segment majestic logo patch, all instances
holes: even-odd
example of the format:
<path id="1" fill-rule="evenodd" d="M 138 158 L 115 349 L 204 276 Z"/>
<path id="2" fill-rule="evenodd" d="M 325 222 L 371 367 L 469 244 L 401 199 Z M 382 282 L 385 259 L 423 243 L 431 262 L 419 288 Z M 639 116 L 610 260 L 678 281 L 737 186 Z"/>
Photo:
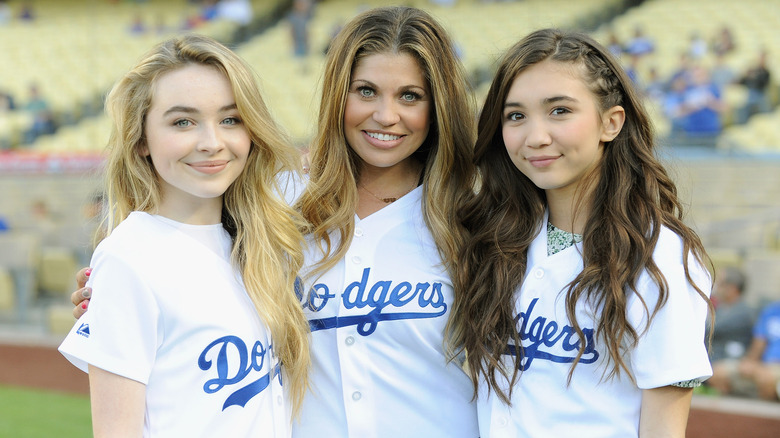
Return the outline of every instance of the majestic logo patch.
<path id="1" fill-rule="evenodd" d="M 88 324 L 86 323 L 82 323 L 76 332 L 77 334 L 82 336 L 86 338 L 89 338 L 90 334 L 90 329 Z"/>

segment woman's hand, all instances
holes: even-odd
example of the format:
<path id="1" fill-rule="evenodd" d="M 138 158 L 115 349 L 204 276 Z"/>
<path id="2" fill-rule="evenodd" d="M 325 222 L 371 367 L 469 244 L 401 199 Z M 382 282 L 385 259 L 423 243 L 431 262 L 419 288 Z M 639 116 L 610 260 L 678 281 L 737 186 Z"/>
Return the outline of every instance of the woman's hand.
<path id="1" fill-rule="evenodd" d="M 86 287 L 86 283 L 91 273 L 91 268 L 85 267 L 80 270 L 76 275 L 76 280 L 78 289 L 71 294 L 71 301 L 74 305 L 73 314 L 76 319 L 80 318 L 87 310 L 92 291 L 90 287 Z"/>

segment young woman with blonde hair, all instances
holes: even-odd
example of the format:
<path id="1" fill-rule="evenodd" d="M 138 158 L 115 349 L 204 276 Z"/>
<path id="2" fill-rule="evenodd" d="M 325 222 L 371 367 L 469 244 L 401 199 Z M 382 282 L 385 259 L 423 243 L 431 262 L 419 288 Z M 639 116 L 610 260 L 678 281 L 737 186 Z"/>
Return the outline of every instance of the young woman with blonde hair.
<path id="1" fill-rule="evenodd" d="M 95 436 L 285 436 L 290 433 L 291 413 L 298 412 L 306 389 L 309 364 L 308 324 L 292 289 L 303 260 L 302 218 L 278 195 L 277 173 L 298 167 L 298 155 L 269 116 L 251 69 L 232 51 L 210 38 L 192 35 L 168 39 L 151 50 L 116 84 L 107 99 L 107 110 L 113 122 L 105 174 L 108 199 L 107 236 L 98 246 L 92 260 L 91 286 L 100 290 L 59 349 L 68 359 L 89 372 Z"/>

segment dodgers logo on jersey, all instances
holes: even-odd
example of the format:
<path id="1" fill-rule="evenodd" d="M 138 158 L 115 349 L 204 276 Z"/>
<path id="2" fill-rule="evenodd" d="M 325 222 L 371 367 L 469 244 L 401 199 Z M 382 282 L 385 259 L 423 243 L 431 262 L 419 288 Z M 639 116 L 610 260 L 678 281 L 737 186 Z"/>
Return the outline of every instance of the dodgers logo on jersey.
<path id="1" fill-rule="evenodd" d="M 304 301 L 303 288 L 300 278 L 296 283 L 296 293 L 303 303 L 305 310 L 317 312 L 323 309 L 331 299 L 341 299 L 341 304 L 345 309 L 368 308 L 369 312 L 363 315 L 310 319 L 311 330 L 315 331 L 350 326 L 357 326 L 357 332 L 363 336 L 372 335 L 380 321 L 429 318 L 439 317 L 446 313 L 447 307 L 440 282 L 422 282 L 415 285 L 405 280 L 394 285 L 392 281 L 376 281 L 369 285 L 368 280 L 371 268 L 365 268 L 360 281 L 353 282 L 346 287 L 339 297 L 331 291 L 326 284 L 318 283 L 311 288 Z M 411 312 L 384 312 L 393 308 L 399 309 L 416 301 L 419 308 Z"/>
<path id="2" fill-rule="evenodd" d="M 568 325 L 559 326 L 558 321 L 550 320 L 543 316 L 533 317 L 533 311 L 539 299 L 535 298 L 531 302 L 526 310 L 518 314 L 517 321 L 519 328 L 518 334 L 522 343 L 522 358 L 520 366 L 521 372 L 529 369 L 535 359 L 546 360 L 558 363 L 572 363 L 575 359 L 580 346 L 580 340 L 572 326 Z M 584 328 L 583 332 L 586 340 L 586 345 L 579 363 L 584 364 L 592 364 L 600 357 L 595 345 L 592 328 Z M 518 355 L 517 347 L 513 345 L 508 345 L 505 354 Z M 552 353 L 557 348 L 572 353 L 566 356 Z"/>
<path id="3" fill-rule="evenodd" d="M 235 336 L 224 336 L 210 343 L 203 351 L 199 357 L 198 362 L 200 369 L 207 371 L 215 364 L 214 368 L 217 373 L 217 377 L 206 382 L 203 388 L 206 393 L 212 394 L 225 387 L 242 384 L 251 371 L 262 371 L 265 361 L 274 358 L 272 345 L 265 347 L 260 341 L 256 341 L 251 351 L 243 340 Z M 236 390 L 228 396 L 223 405 L 223 410 L 232 405 L 244 407 L 249 400 L 259 394 L 269 386 L 274 378 L 278 378 L 281 385 L 281 375 L 280 364 L 276 363 L 268 373 Z M 208 358 L 215 357 L 215 362 Z"/>

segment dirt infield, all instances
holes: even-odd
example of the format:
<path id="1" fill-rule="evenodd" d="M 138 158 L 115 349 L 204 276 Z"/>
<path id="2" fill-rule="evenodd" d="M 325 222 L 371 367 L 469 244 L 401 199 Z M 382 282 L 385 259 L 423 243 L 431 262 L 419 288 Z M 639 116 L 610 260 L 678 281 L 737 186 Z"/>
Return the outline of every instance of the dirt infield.
<path id="1" fill-rule="evenodd" d="M 57 350 L 55 346 L 39 346 L 5 345 L 0 344 L 0 384 L 74 393 L 81 394 L 88 394 L 88 380 L 87 375 L 68 362 Z"/>
<path id="2" fill-rule="evenodd" d="M 776 404 L 725 398 L 695 399 L 690 415 L 687 434 L 687 438 L 776 438 L 780 436 L 780 403 Z M 70 364 L 56 349 L 56 345 L 45 345 L 33 346 L 0 344 L 0 384 L 35 388 L 81 394 L 88 394 L 88 376 Z"/>

